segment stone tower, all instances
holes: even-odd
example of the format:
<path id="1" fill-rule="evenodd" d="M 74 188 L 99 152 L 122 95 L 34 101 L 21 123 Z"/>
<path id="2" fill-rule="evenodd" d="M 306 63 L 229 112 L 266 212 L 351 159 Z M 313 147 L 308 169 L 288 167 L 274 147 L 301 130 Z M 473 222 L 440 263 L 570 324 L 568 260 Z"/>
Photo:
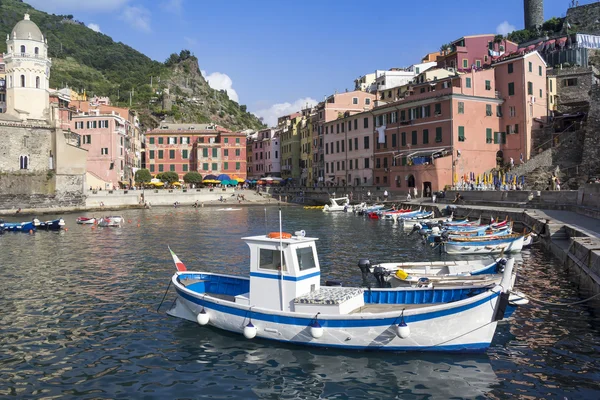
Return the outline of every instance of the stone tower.
<path id="1" fill-rule="evenodd" d="M 48 90 L 51 61 L 47 54 L 48 47 L 47 42 L 37 25 L 31 21 L 29 15 L 25 14 L 23 19 L 16 24 L 10 35 L 7 35 L 7 54 L 5 55 L 6 71 L 7 113 L 23 120 L 49 120 L 49 95 Z"/>
<path id="2" fill-rule="evenodd" d="M 531 29 L 542 25 L 544 21 L 543 4 L 543 0 L 524 0 L 524 13 L 525 29 Z"/>

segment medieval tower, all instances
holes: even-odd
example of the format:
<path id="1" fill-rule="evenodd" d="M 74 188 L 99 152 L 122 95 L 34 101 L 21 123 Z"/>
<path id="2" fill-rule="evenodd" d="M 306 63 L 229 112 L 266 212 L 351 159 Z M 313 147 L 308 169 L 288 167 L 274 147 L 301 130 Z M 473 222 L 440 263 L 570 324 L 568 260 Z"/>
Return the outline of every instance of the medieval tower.
<path id="1" fill-rule="evenodd" d="M 525 29 L 532 29 L 542 25 L 544 21 L 543 4 L 543 0 L 524 0 L 524 15 Z"/>

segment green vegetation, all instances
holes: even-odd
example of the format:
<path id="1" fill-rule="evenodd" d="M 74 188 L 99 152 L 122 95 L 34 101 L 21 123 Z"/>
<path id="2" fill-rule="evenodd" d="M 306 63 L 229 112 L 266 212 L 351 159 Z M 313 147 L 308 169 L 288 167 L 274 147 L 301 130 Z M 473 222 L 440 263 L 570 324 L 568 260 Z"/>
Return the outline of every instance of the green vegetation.
<path id="1" fill-rule="evenodd" d="M 179 177 L 177 173 L 169 171 L 161 173 L 160 173 L 156 175 L 156 178 L 162 181 L 170 184 L 174 182 L 178 182 L 179 181 Z"/>
<path id="2" fill-rule="evenodd" d="M 185 183 L 196 184 L 202 183 L 202 176 L 198 172 L 192 171 L 193 172 L 189 172 L 184 175 L 183 179 Z"/>
<path id="3" fill-rule="evenodd" d="M 210 88 L 200 73 L 197 58 L 188 50 L 183 50 L 178 54 L 172 54 L 164 63 L 153 60 L 125 44 L 113 41 L 111 37 L 87 28 L 83 23 L 73 19 L 73 15 L 58 15 L 44 13 L 19 0 L 0 0 L 0 34 L 5 38 L 27 11 L 47 39 L 52 65 L 50 80 L 51 87 L 59 88 L 67 85 L 77 91 L 86 91 L 88 95 L 108 96 L 114 105 L 127 106 L 131 103 L 133 108 L 140 112 L 142 123 L 148 128 L 156 127 L 161 118 L 168 118 L 176 122 L 214 122 L 233 130 L 262 127 L 262 123 L 252 114 L 221 92 Z M 172 101 L 182 109 L 179 113 L 162 109 L 162 101 L 167 87 L 173 97 Z M 6 52 L 6 42 L 2 40 L 0 52 Z"/>
<path id="4" fill-rule="evenodd" d="M 540 29 L 526 29 L 510 32 L 507 37 L 509 40 L 519 44 L 547 36 L 553 36 L 558 34 L 562 32 L 564 23 L 564 18 L 559 18 L 554 17 L 544 22 Z"/>
<path id="5" fill-rule="evenodd" d="M 135 176 L 135 182 L 138 183 L 146 183 L 151 181 L 152 177 L 149 170 L 147 169 L 140 169 L 136 171 Z"/>

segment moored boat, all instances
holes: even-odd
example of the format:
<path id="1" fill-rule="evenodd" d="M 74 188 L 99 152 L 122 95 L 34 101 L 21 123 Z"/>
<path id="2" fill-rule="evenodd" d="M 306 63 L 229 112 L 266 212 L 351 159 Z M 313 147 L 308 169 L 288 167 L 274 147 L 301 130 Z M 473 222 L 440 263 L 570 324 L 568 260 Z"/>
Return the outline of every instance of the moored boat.
<path id="1" fill-rule="evenodd" d="M 347 211 L 347 210 L 349 206 L 349 198 L 347 197 L 342 197 L 338 198 L 331 198 L 330 200 L 330 204 L 325 205 L 323 209 L 324 212 Z"/>
<path id="2" fill-rule="evenodd" d="M 19 232 L 26 232 L 35 231 L 40 222 L 37 218 L 31 221 L 15 223 L 7 222 L 4 223 L 4 230 L 8 231 Z"/>
<path id="3" fill-rule="evenodd" d="M 205 325 L 242 334 L 250 340 L 255 337 L 293 344 L 361 350 L 386 350 L 451 351 L 464 352 L 485 351 L 493 338 L 497 322 L 504 318 L 509 296 L 514 280 L 513 272 L 514 258 L 508 261 L 499 285 L 483 287 L 369 289 L 335 286 L 321 286 L 321 276 L 315 238 L 276 232 L 271 234 L 242 238 L 250 248 L 250 277 L 235 276 L 217 273 L 188 271 L 179 258 L 171 251 L 177 270 L 170 280 L 177 292 L 176 304 L 167 314 Z"/>
<path id="4" fill-rule="evenodd" d="M 79 224 L 95 224 L 96 222 L 96 218 L 92 217 L 79 217 L 76 219 L 76 223 Z"/>
<path id="5" fill-rule="evenodd" d="M 65 225 L 65 221 L 61 218 L 58 218 L 60 219 L 56 219 L 47 221 L 41 221 L 38 227 L 37 228 L 41 230 L 48 230 L 57 231 L 63 229 Z"/>
<path id="6" fill-rule="evenodd" d="M 107 216 L 109 217 L 104 217 L 100 218 L 98 222 L 98 226 L 103 227 L 119 227 L 122 225 L 123 221 L 123 217 L 117 216 Z"/>
<path id="7" fill-rule="evenodd" d="M 507 260 L 503 257 L 491 262 L 487 260 L 472 260 L 416 262 L 397 262 L 381 263 L 370 266 L 369 260 L 359 260 L 359 267 L 363 270 L 366 263 L 369 270 L 374 276 L 379 286 L 384 288 L 388 284 L 392 287 L 438 287 L 442 285 L 449 286 L 499 284 L 501 277 L 500 273 L 504 270 Z"/>
<path id="8" fill-rule="evenodd" d="M 500 236 L 466 237 L 453 237 L 444 242 L 442 247 L 445 252 L 449 254 L 492 254 L 518 252 L 522 250 L 527 234 L 509 234 Z"/>

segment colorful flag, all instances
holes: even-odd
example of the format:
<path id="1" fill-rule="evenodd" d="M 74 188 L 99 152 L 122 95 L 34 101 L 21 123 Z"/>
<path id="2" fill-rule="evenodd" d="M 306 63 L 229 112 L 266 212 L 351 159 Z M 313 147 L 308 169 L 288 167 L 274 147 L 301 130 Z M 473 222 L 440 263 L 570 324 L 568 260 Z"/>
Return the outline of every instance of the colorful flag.
<path id="1" fill-rule="evenodd" d="M 172 251 L 169 246 L 169 250 L 173 258 L 177 271 L 181 272 L 186 271 L 187 271 L 187 269 L 183 263 L 173 251 Z"/>

